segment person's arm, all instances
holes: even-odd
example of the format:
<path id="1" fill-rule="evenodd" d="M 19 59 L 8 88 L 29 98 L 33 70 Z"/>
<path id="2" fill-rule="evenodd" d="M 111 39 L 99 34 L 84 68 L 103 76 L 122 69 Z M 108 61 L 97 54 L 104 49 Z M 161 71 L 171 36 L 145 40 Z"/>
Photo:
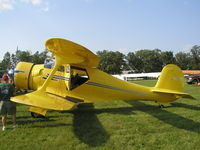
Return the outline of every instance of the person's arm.
<path id="1" fill-rule="evenodd" d="M 17 95 L 16 94 L 15 90 L 14 88 L 13 96 Z"/>
<path id="2" fill-rule="evenodd" d="M 12 84 L 11 87 L 12 85 L 11 89 L 12 87 L 12 96 L 15 96 L 16 94 L 15 88 Z"/>

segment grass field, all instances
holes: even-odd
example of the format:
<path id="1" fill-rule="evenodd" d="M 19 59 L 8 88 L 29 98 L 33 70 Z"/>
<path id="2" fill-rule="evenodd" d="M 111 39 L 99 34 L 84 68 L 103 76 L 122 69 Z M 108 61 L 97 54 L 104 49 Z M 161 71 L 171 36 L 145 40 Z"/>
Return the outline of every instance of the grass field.
<path id="1" fill-rule="evenodd" d="M 23 105 L 18 105 L 17 119 L 18 127 L 16 130 L 12 130 L 10 125 L 10 129 L 3 131 L 0 130 L 0 150 L 86 150 L 90 149 L 99 150 L 135 150 L 139 149 L 144 150 L 155 150 L 159 149 L 166 150 L 200 150 L 200 86 L 190 85 L 186 85 L 185 92 L 187 92 L 194 96 L 197 100 L 181 99 L 172 103 L 169 107 L 160 109 L 157 104 L 153 102 L 135 101 L 122 101 L 106 102 L 84 105 L 73 111 L 63 112 L 55 112 L 53 111 L 48 113 L 48 119 L 34 119 L 30 117 L 30 113 L 27 111 L 28 107 Z M 157 82 L 153 80 L 148 80 L 144 81 L 136 81 L 134 83 L 152 86 Z M 11 120 L 8 120 L 8 125 L 11 124 Z"/>

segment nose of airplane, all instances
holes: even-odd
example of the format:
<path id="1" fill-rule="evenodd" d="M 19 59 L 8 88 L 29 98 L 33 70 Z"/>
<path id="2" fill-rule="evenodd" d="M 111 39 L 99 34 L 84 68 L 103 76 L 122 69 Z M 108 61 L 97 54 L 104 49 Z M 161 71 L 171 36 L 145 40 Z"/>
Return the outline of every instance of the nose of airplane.
<path id="1" fill-rule="evenodd" d="M 23 62 L 19 62 L 16 67 L 14 71 L 14 83 L 17 88 L 22 89 L 29 89 L 29 80 L 31 71 L 34 65 L 33 63 Z"/>

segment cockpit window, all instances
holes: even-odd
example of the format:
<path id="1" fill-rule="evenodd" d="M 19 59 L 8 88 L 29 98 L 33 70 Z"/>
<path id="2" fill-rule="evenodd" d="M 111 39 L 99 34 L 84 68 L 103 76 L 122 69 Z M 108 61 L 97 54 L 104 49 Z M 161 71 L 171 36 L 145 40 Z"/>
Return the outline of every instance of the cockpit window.
<path id="1" fill-rule="evenodd" d="M 45 58 L 44 64 L 44 68 L 52 69 L 54 67 L 55 61 L 56 60 L 47 58 L 46 60 Z"/>
<path id="2" fill-rule="evenodd" d="M 70 73 L 70 66 L 67 66 L 66 69 L 66 73 Z"/>
<path id="3" fill-rule="evenodd" d="M 64 72 L 65 67 L 64 66 L 61 66 L 57 69 L 59 70 L 57 71 Z"/>
<path id="4" fill-rule="evenodd" d="M 69 67 L 71 68 L 71 88 L 69 89 L 73 89 L 81 85 L 90 79 L 89 78 L 89 77 L 87 73 L 86 69 L 81 68 L 73 66 Z"/>
<path id="5" fill-rule="evenodd" d="M 47 63 L 49 64 L 44 64 L 44 68 L 52 69 L 54 66 L 54 64 L 52 63 Z"/>

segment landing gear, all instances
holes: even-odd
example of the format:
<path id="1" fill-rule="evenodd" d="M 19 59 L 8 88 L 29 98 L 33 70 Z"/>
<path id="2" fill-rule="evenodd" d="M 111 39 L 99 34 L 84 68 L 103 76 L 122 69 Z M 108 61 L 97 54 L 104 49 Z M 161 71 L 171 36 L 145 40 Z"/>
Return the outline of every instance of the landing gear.
<path id="1" fill-rule="evenodd" d="M 34 118 L 47 118 L 45 116 L 32 112 L 31 111 L 31 116 Z"/>
<path id="2" fill-rule="evenodd" d="M 193 84 L 197 85 L 198 84 L 198 80 L 193 80 L 192 83 Z"/>
<path id="3" fill-rule="evenodd" d="M 161 104 L 160 103 L 159 108 L 166 108 L 164 105 Z"/>
<path id="4" fill-rule="evenodd" d="M 162 105 L 164 104 L 159 104 L 159 108 L 166 108 L 167 106 Z M 157 101 L 154 102 L 157 103 Z"/>

